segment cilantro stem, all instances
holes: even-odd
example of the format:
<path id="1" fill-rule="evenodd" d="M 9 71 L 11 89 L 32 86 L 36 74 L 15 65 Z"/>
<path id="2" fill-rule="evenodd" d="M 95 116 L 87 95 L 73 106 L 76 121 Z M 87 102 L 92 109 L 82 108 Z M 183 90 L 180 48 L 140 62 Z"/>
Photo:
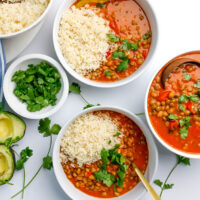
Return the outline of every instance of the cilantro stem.
<path id="1" fill-rule="evenodd" d="M 82 96 L 84 95 L 80 94 L 81 97 L 86 104 L 91 104 Z"/>
<path id="2" fill-rule="evenodd" d="M 23 173 L 24 171 L 23 175 L 24 173 L 23 177 L 23 181 L 22 194 L 22 200 L 24 197 L 24 193 L 25 181 L 26 173 L 24 165 L 23 167 Z"/>
<path id="3" fill-rule="evenodd" d="M 169 178 L 173 172 L 179 164 L 177 161 L 176 163 L 172 169 L 171 170 L 164 182 L 164 183 L 161 188 L 160 197 L 162 196 L 164 189 L 165 186 Z"/>
<path id="4" fill-rule="evenodd" d="M 141 113 L 137 113 L 134 115 L 138 116 L 145 115 L 145 113 L 143 112 Z"/>
<path id="5" fill-rule="evenodd" d="M 15 184 L 8 182 L 6 182 L 6 184 L 11 185 L 11 186 Z"/>
<path id="6" fill-rule="evenodd" d="M 11 197 L 11 198 L 15 198 L 17 196 L 30 185 L 39 173 L 43 167 L 43 164 L 41 164 L 41 165 L 35 174 L 31 179 L 23 188 L 24 189 L 22 189 Z M 50 135 L 50 142 L 48 151 L 47 156 L 49 156 L 50 150 L 51 152 L 52 140 L 52 135 Z"/>

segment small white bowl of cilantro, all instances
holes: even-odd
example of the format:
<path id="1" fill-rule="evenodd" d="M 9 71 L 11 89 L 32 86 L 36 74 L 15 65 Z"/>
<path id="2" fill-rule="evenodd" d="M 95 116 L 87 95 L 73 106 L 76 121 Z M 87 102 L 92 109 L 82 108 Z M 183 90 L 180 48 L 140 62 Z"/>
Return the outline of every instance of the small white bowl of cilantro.
<path id="1" fill-rule="evenodd" d="M 67 76 L 65 72 L 59 63 L 50 57 L 40 54 L 31 54 L 22 57 L 13 62 L 7 71 L 4 78 L 3 89 L 5 98 L 8 104 L 15 112 L 23 117 L 31 119 L 39 119 L 51 116 L 55 113 L 61 108 L 68 96 L 69 85 Z"/>

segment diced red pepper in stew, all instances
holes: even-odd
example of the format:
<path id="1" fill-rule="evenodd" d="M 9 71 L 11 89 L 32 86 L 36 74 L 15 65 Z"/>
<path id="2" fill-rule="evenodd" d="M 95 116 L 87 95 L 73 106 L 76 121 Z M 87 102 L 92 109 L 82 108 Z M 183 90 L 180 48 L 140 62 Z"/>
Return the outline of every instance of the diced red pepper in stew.
<path id="1" fill-rule="evenodd" d="M 169 126 L 169 128 L 170 130 L 178 128 L 178 122 L 174 120 L 172 121 L 170 121 Z"/>
<path id="2" fill-rule="evenodd" d="M 87 172 L 85 173 L 85 177 L 88 177 L 92 175 L 92 171 Z"/>
<path id="3" fill-rule="evenodd" d="M 157 99 L 159 101 L 166 101 L 168 99 L 170 92 L 171 91 L 163 91 L 162 93 L 161 91 Z"/>
<path id="4" fill-rule="evenodd" d="M 193 114 L 197 112 L 195 111 L 194 107 L 194 103 L 190 101 L 186 103 L 186 107 L 189 111 L 193 113 Z"/>
<path id="5" fill-rule="evenodd" d="M 111 51 L 110 50 L 106 53 L 106 57 L 110 56 L 111 55 Z"/>
<path id="6" fill-rule="evenodd" d="M 145 50 L 143 50 L 143 53 L 142 53 L 145 59 L 147 56 L 147 51 Z"/>

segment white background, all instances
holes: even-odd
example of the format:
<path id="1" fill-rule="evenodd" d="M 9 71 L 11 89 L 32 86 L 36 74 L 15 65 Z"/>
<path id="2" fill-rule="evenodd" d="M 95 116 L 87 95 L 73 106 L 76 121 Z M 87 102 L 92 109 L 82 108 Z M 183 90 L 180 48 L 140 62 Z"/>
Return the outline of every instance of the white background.
<path id="1" fill-rule="evenodd" d="M 91 103 L 99 103 L 103 105 L 113 105 L 123 107 L 135 113 L 144 112 L 144 98 L 147 86 L 154 72 L 163 65 L 170 59 L 181 53 L 188 51 L 200 49 L 200 0 L 149 0 L 152 6 L 155 11 L 158 22 L 159 31 L 158 46 L 154 56 L 150 63 L 148 72 L 143 73 L 137 80 L 127 85 L 120 88 L 110 89 L 97 89 L 81 84 L 82 88 L 83 94 Z M 200 160 L 191 160 L 191 166 L 179 166 L 168 182 L 175 184 L 173 189 L 165 191 L 162 200 L 200 200 L 200 189 L 199 185 L 200 175 Z M 28 181 L 40 166 L 43 157 L 46 155 L 49 143 L 49 138 L 44 138 L 37 132 L 38 121 L 25 120 L 27 124 L 27 128 L 25 136 L 18 144 L 20 145 L 14 148 L 19 152 L 27 146 L 33 149 L 33 157 L 26 163 L 27 177 Z M 53 170 L 42 170 L 34 181 L 25 191 L 25 200 L 69 200 L 58 184 L 54 175 Z M 31 44 L 21 55 L 25 55 L 31 53 L 42 53 L 56 58 L 52 42 L 52 30 L 53 20 L 56 13 L 57 9 L 64 0 L 55 0 L 54 4 L 43 27 Z M 58 123 L 62 125 L 75 114 L 81 111 L 84 104 L 78 96 L 71 93 L 62 109 L 51 118 L 53 123 Z M 176 161 L 175 155 L 166 150 L 158 144 L 159 152 L 159 166 L 155 178 L 164 179 Z M 16 192 L 21 189 L 23 177 L 22 171 L 16 171 L 11 181 L 15 186 L 4 185 L 0 187 L 0 200 L 7 200 Z M 149 200 L 151 199 L 147 194 L 142 200 Z M 159 188 L 154 185 L 154 188 L 159 192 Z M 70 82 L 75 80 L 69 76 Z M 14 198 L 20 200 L 21 196 Z"/>

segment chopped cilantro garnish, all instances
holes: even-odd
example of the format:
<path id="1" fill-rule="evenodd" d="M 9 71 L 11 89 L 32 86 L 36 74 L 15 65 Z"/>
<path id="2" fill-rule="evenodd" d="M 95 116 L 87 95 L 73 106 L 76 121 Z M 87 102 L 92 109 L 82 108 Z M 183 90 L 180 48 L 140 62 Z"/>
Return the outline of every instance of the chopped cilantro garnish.
<path id="1" fill-rule="evenodd" d="M 119 136 L 121 133 L 120 132 L 115 132 L 117 133 L 112 136 L 116 137 Z"/>
<path id="2" fill-rule="evenodd" d="M 199 101 L 199 97 L 197 95 L 193 94 L 194 95 L 189 96 L 190 101 L 194 102 L 198 102 Z"/>
<path id="3" fill-rule="evenodd" d="M 111 72 L 109 71 L 104 71 L 105 75 L 107 76 L 111 76 Z"/>
<path id="4" fill-rule="evenodd" d="M 184 79 L 188 81 L 192 78 L 192 75 L 188 74 L 189 73 L 184 73 Z"/>
<path id="5" fill-rule="evenodd" d="M 104 3 L 98 3 L 97 2 L 96 7 L 105 8 L 106 6 L 106 4 Z"/>
<path id="6" fill-rule="evenodd" d="M 198 82 L 194 84 L 195 89 L 196 88 L 200 88 L 200 81 L 198 81 Z"/>
<path id="7" fill-rule="evenodd" d="M 27 110 L 31 112 L 34 112 L 39 111 L 45 107 L 49 106 L 49 105 L 53 106 L 56 104 L 57 98 L 56 96 L 58 92 L 59 92 L 61 88 L 61 84 L 60 75 L 57 69 L 46 62 L 42 61 L 40 64 L 34 65 L 28 65 L 28 69 L 24 71 L 20 70 L 14 73 L 12 77 L 12 81 L 16 82 L 16 86 L 13 92 L 22 102 L 27 104 Z"/>
<path id="8" fill-rule="evenodd" d="M 143 39 L 146 40 L 151 36 L 151 32 L 147 32 L 147 33 L 143 35 Z"/>
<path id="9" fill-rule="evenodd" d="M 189 120 L 190 122 L 190 117 L 188 116 L 184 118 L 179 121 L 179 123 L 181 127 L 184 126 L 189 127 L 190 125 Z"/>
<path id="10" fill-rule="evenodd" d="M 185 111 L 185 108 L 180 104 L 178 104 L 178 106 L 181 111 Z"/>
<path id="11" fill-rule="evenodd" d="M 125 57 L 125 52 L 123 51 L 119 51 L 117 50 L 113 52 L 112 57 L 114 59 L 124 59 Z"/>
<path id="12" fill-rule="evenodd" d="M 113 42 L 119 42 L 120 40 L 120 38 L 115 36 L 114 34 L 107 34 L 108 38 Z"/>
<path id="13" fill-rule="evenodd" d="M 175 115 L 173 114 L 171 114 L 167 117 L 171 120 L 175 120 L 179 118 Z"/>
<path id="14" fill-rule="evenodd" d="M 131 43 L 126 39 L 122 41 L 122 45 L 118 48 L 125 50 L 134 50 L 135 51 L 139 49 L 137 48 L 139 48 L 137 43 Z"/>
<path id="15" fill-rule="evenodd" d="M 123 59 L 121 63 L 117 66 L 117 70 L 119 71 L 123 71 L 127 69 L 128 68 L 129 60 L 127 56 L 125 59 Z"/>
<path id="16" fill-rule="evenodd" d="M 184 94 L 183 94 L 179 96 L 179 103 L 183 103 L 187 101 L 188 100 L 188 96 Z"/>
<path id="17" fill-rule="evenodd" d="M 188 136 L 188 127 L 185 126 L 179 130 L 180 134 L 182 139 L 186 139 Z"/>

